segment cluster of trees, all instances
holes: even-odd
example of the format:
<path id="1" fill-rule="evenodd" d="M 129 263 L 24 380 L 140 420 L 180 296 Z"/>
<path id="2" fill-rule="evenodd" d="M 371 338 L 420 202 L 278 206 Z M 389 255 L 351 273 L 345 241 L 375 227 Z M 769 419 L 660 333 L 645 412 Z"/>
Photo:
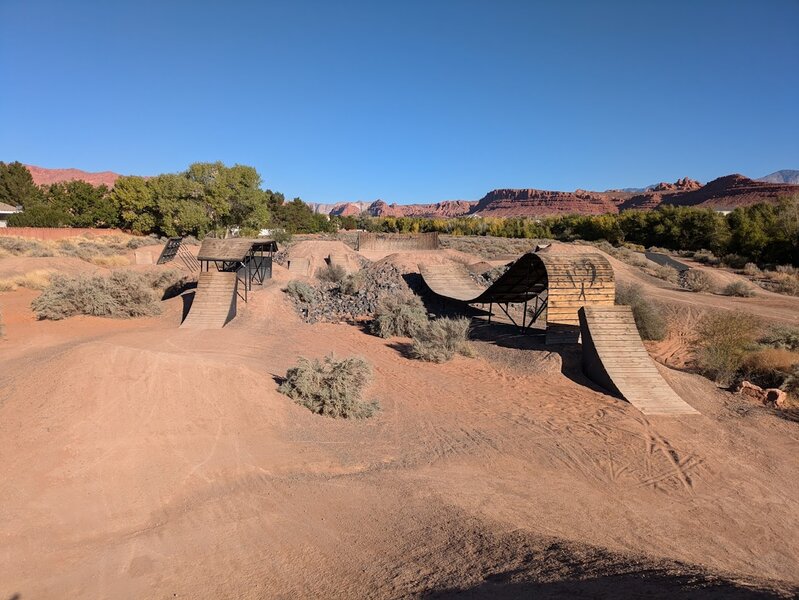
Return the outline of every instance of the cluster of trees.
<path id="1" fill-rule="evenodd" d="M 0 202 L 23 206 L 24 212 L 9 217 L 9 226 L 31 226 L 118 227 L 140 234 L 203 236 L 211 232 L 218 234 L 237 227 L 243 235 L 251 235 L 264 228 L 283 229 L 290 233 L 334 232 L 340 228 L 403 233 L 435 231 L 457 235 L 467 235 L 590 241 L 605 240 L 616 245 L 626 242 L 679 250 L 709 250 L 719 256 L 734 254 L 759 264 L 799 264 L 799 197 L 784 199 L 775 204 L 760 204 L 738 208 L 726 216 L 711 209 L 665 206 L 653 211 L 626 211 L 620 214 L 577 215 L 543 218 L 474 218 L 436 219 L 353 216 L 328 218 L 314 212 L 299 197 L 287 203 L 282 193 L 261 189 L 262 179 L 253 167 L 238 165 L 227 167 L 221 163 L 195 163 L 182 173 L 164 174 L 149 178 L 121 176 L 112 189 L 79 181 L 42 186 L 35 186 L 29 171 L 18 162 L 7 164 L 0 162 Z"/>
<path id="2" fill-rule="evenodd" d="M 288 203 L 281 193 L 261 189 L 262 178 L 253 167 L 238 165 L 227 167 L 221 163 L 195 163 L 182 173 L 160 175 L 148 178 L 132 176 L 119 178 L 111 190 L 104 185 L 94 186 L 81 180 L 36 187 L 28 170 L 19 162 L 6 164 L 0 162 L 0 202 L 22 206 L 23 212 L 10 216 L 10 226 L 66 227 L 120 227 L 137 234 L 180 235 L 204 236 L 211 232 L 220 233 L 237 227 L 245 235 L 251 235 L 264 228 L 280 228 L 292 233 L 335 231 L 336 224 L 331 222 L 323 215 L 315 214 L 299 197 Z"/>
<path id="3" fill-rule="evenodd" d="M 435 231 L 457 235 L 495 236 L 502 237 L 592 241 L 605 240 L 615 245 L 627 242 L 649 247 L 655 246 L 676 250 L 709 250 L 719 256 L 734 254 L 759 264 L 799 264 L 799 197 L 780 200 L 777 204 L 764 203 L 738 208 L 726 215 L 707 208 L 664 206 L 652 211 L 626 211 L 620 214 L 586 215 L 570 215 L 537 219 L 527 218 L 485 218 L 467 217 L 450 219 L 390 218 L 360 219 L 358 225 L 366 230 L 378 232 L 426 232 Z"/>

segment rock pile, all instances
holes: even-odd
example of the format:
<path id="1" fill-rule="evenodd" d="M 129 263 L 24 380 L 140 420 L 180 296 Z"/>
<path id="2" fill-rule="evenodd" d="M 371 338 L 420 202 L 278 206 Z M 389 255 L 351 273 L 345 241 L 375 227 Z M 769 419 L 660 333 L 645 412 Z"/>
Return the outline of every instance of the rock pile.
<path id="1" fill-rule="evenodd" d="M 780 408 L 784 407 L 787 401 L 787 395 L 785 391 L 775 388 L 769 388 L 765 389 L 748 381 L 743 380 L 738 391 L 742 395 L 754 401 L 767 406 L 774 406 Z"/>
<path id="2" fill-rule="evenodd" d="M 410 292 L 409 287 L 398 268 L 391 264 L 368 264 L 361 271 L 347 276 L 338 282 L 328 282 L 289 284 L 286 290 L 302 318 L 308 323 L 351 321 L 373 317 L 381 299 L 386 296 Z M 298 285 L 302 285 L 302 289 L 297 290 Z"/>

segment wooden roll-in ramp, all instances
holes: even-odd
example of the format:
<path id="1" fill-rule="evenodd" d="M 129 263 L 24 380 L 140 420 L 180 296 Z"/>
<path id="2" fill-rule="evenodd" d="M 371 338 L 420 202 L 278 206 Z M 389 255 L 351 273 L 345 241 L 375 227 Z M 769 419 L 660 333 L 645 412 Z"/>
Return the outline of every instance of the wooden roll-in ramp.
<path id="1" fill-rule="evenodd" d="M 218 329 L 223 327 L 236 316 L 237 292 L 237 273 L 212 270 L 200 272 L 198 283 L 190 310 L 180 327 L 190 329 Z"/>
<path id="2" fill-rule="evenodd" d="M 585 306 L 579 310 L 583 357 L 583 370 L 589 378 L 612 393 L 625 399 L 646 415 L 676 415 L 699 414 L 696 410 L 680 398 L 663 378 L 643 345 L 629 306 Z"/>
<path id="3" fill-rule="evenodd" d="M 297 275 L 308 276 L 311 274 L 310 271 L 311 266 L 310 259 L 306 258 L 296 258 L 288 261 L 288 271 L 293 274 Z"/>

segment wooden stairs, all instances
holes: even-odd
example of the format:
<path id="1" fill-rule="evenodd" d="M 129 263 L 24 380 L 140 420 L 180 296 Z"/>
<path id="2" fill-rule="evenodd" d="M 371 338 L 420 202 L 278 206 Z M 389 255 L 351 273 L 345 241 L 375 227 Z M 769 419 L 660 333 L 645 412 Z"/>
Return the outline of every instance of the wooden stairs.
<path id="1" fill-rule="evenodd" d="M 585 306 L 579 310 L 579 314 L 583 351 L 583 370 L 589 378 L 609 391 L 625 399 L 646 415 L 676 415 L 699 414 L 696 410 L 679 397 L 663 378 L 643 345 L 629 306 Z"/>
<path id="2" fill-rule="evenodd" d="M 200 273 L 194 298 L 189 313 L 180 327 L 188 329 L 218 329 L 223 327 L 236 316 L 237 292 L 237 274 L 233 272 L 224 272 L 214 269 Z"/>

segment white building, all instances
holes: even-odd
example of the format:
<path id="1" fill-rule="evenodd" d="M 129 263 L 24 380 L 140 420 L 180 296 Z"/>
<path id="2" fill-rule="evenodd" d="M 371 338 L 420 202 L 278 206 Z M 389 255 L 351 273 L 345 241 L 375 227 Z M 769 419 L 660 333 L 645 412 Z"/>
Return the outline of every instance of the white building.
<path id="1" fill-rule="evenodd" d="M 4 203 L 0 203 L 0 227 L 7 227 L 7 221 L 9 216 L 16 213 L 21 212 L 21 209 Z"/>

